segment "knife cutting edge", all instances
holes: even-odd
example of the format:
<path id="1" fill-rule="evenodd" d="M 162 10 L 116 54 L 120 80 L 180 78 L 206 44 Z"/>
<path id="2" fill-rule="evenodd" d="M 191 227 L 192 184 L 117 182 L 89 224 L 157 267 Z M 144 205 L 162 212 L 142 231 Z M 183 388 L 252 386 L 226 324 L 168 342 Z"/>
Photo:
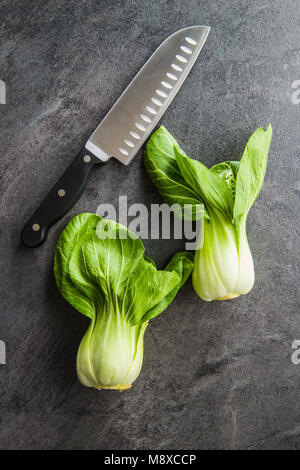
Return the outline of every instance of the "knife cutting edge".
<path id="1" fill-rule="evenodd" d="M 22 230 L 22 242 L 29 247 L 39 247 L 46 239 L 49 228 L 66 214 L 72 208 L 83 192 L 90 172 L 93 167 L 114 157 L 125 165 L 129 164 L 150 134 L 177 93 L 197 58 L 206 40 L 210 30 L 209 26 L 193 26 L 179 30 L 168 37 L 151 56 L 89 138 L 84 148 L 75 159 L 49 193 Z"/>

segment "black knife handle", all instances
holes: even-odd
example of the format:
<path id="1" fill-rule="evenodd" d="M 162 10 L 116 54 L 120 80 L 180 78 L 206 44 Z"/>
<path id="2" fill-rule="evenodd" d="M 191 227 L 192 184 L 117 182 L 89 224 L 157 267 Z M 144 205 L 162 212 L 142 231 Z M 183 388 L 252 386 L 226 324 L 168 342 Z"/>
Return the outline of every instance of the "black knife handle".
<path id="1" fill-rule="evenodd" d="M 21 236 L 23 243 L 29 247 L 38 247 L 46 240 L 49 228 L 69 211 L 80 197 L 84 190 L 90 172 L 94 165 L 102 162 L 99 159 L 84 149 L 76 158 L 58 181 L 27 223 L 23 229 Z"/>

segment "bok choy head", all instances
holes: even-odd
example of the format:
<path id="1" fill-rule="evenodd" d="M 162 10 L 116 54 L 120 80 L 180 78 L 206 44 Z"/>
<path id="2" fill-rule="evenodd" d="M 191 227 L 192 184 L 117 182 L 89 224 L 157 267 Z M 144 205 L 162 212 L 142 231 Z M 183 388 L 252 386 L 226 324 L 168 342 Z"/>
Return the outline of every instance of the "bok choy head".
<path id="1" fill-rule="evenodd" d="M 171 134 L 163 127 L 157 130 L 147 142 L 144 158 L 145 167 L 153 182 L 167 204 L 191 205 L 195 207 L 200 204 L 204 204 L 203 220 L 204 230 L 194 257 L 194 268 L 192 278 L 195 291 L 203 300 L 227 300 L 249 292 L 254 284 L 254 271 L 252 258 L 247 239 L 246 228 L 247 215 L 261 189 L 266 171 L 268 154 L 272 136 L 272 129 L 270 124 L 266 131 L 262 128 L 257 129 L 250 138 L 245 148 L 241 161 L 227 161 L 216 165 L 209 169 L 200 162 L 187 157 Z M 193 210 L 193 218 L 197 219 L 197 210 Z"/>
<path id="2" fill-rule="evenodd" d="M 193 265 L 190 253 L 177 253 L 164 270 L 158 270 L 152 260 L 144 255 L 144 247 L 141 240 L 123 226 L 112 221 L 103 219 L 95 214 L 83 213 L 73 218 L 61 234 L 55 251 L 54 271 L 57 285 L 63 297 L 76 309 L 90 319 L 90 324 L 78 350 L 77 361 L 77 372 L 80 382 L 84 385 L 101 389 L 111 389 L 124 390 L 129 388 L 139 374 L 143 358 L 143 336 L 149 320 L 163 312 L 173 299 L 192 271 Z"/>

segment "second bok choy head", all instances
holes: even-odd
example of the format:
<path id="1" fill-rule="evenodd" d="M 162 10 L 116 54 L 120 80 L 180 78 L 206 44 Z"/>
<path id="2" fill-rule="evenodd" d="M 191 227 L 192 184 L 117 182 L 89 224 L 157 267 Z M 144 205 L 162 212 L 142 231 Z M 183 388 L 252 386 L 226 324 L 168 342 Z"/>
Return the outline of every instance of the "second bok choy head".
<path id="1" fill-rule="evenodd" d="M 157 270 L 154 262 L 144 255 L 144 246 L 140 239 L 125 227 L 112 221 L 103 219 L 95 214 L 83 213 L 73 218 L 61 234 L 55 251 L 54 271 L 57 285 L 63 297 L 76 309 L 90 319 L 90 324 L 80 344 L 77 357 L 77 372 L 79 380 L 83 385 L 100 389 L 111 389 L 124 390 L 128 389 L 140 373 L 143 357 L 143 336 L 149 320 L 163 312 L 172 301 L 180 288 L 188 278 L 193 268 L 191 253 L 177 253 L 164 270 Z"/>
<path id="2" fill-rule="evenodd" d="M 198 248 L 195 252 L 192 278 L 194 289 L 200 298 L 207 301 L 231 299 L 250 292 L 254 282 L 254 273 L 253 262 L 247 239 L 246 228 L 246 221 L 249 210 L 260 192 L 263 182 L 266 170 L 269 149 L 272 137 L 272 129 L 270 124 L 267 129 L 260 128 L 255 131 L 248 141 L 240 161 L 227 161 L 216 165 L 209 169 L 200 162 L 187 157 L 171 134 L 163 127 L 159 128 L 147 142 L 144 159 L 145 166 L 154 184 L 166 202 L 170 206 L 179 203 L 182 208 L 182 217 L 185 213 L 183 209 L 185 205 L 193 207 L 203 205 L 203 211 L 192 210 L 193 219 L 199 218 L 199 213 L 203 218 L 204 229 L 198 241 Z"/>

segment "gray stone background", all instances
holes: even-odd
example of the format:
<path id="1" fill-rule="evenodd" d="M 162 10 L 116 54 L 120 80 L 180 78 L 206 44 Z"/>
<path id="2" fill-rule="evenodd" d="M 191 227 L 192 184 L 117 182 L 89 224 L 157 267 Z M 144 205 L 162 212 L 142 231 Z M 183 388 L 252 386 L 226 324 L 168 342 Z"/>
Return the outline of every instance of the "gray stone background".
<path id="1" fill-rule="evenodd" d="M 300 338 L 299 307 L 299 208 L 300 105 L 292 104 L 292 83 L 300 78 L 300 6 L 297 0 L 248 1 L 194 0 L 113 1 L 79 0 L 30 1 L 2 0 L 0 6 L 0 77 L 7 84 L 7 105 L 0 105 L 1 137 L 1 233 L 0 338 L 7 344 L 7 365 L 0 365 L 0 449 L 260 449 L 273 448 L 300 449 L 300 367 L 291 363 L 292 341 Z M 19 240 L 22 226 L 83 145 L 88 136 L 156 47 L 172 32 L 193 24 L 209 24 L 212 29 L 200 57 L 176 98 L 161 121 L 177 138 L 187 153 L 209 165 L 229 159 L 239 159 L 248 138 L 257 127 L 272 122 L 274 134 L 267 173 L 263 189 L 248 218 L 248 236 L 255 263 L 256 283 L 250 295 L 228 302 L 206 303 L 198 299 L 189 281 L 165 313 L 151 322 L 145 336 L 145 358 L 141 375 L 129 392 L 98 391 L 85 388 L 76 379 L 75 360 L 78 346 L 89 321 L 73 309 L 59 295 L 52 273 L 53 254 L 59 233 L 71 217 L 83 211 L 94 211 L 101 202 L 118 203 L 118 195 L 128 195 L 128 202 L 158 203 L 162 202 L 142 166 L 142 150 L 128 168 L 113 160 L 92 175 L 86 192 L 70 213 L 53 228 L 45 245 L 33 250 L 23 247 Z M 174 252 L 184 248 L 184 241 L 145 241 L 147 253 L 163 268 Z"/>

